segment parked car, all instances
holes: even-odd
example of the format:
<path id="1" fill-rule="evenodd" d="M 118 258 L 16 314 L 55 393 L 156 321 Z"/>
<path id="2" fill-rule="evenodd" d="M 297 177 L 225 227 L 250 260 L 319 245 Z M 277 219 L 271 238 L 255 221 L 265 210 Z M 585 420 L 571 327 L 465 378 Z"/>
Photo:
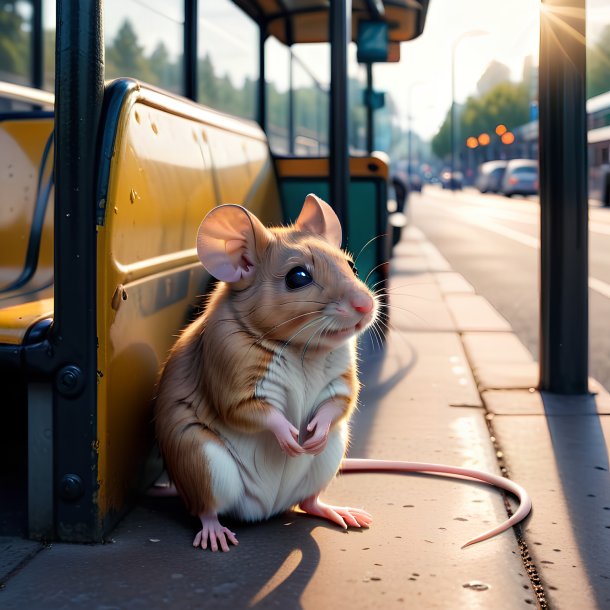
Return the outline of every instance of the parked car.
<path id="1" fill-rule="evenodd" d="M 457 171 L 451 172 L 450 170 L 446 170 L 441 173 L 440 178 L 442 189 L 461 190 L 463 186 L 464 178 L 462 172 Z"/>
<path id="2" fill-rule="evenodd" d="M 497 160 L 483 163 L 479 166 L 477 176 L 475 181 L 475 185 L 481 193 L 486 193 L 488 192 L 497 193 L 500 189 L 505 170 L 508 162 L 504 160 Z"/>
<path id="3" fill-rule="evenodd" d="M 500 191 L 505 195 L 509 197 L 516 194 L 525 195 L 530 195 L 537 194 L 539 189 L 538 162 L 528 159 L 513 159 L 508 162 L 503 178 Z"/>

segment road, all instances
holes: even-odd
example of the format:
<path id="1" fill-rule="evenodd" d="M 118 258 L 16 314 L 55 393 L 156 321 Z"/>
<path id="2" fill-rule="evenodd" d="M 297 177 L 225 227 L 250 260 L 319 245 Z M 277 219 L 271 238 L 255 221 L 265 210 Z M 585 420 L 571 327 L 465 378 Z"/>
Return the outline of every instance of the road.
<path id="1" fill-rule="evenodd" d="M 539 205 L 535 198 L 508 198 L 492 194 L 481 194 L 472 188 L 453 193 L 434 186 L 427 186 L 421 195 L 416 193 L 411 196 L 409 203 L 409 221 L 421 230 L 450 263 L 453 268 L 464 276 L 511 324 L 515 332 L 534 357 L 538 359 L 539 315 Z M 590 207 L 589 297 L 590 351 L 590 375 L 610 389 L 610 209 Z"/>

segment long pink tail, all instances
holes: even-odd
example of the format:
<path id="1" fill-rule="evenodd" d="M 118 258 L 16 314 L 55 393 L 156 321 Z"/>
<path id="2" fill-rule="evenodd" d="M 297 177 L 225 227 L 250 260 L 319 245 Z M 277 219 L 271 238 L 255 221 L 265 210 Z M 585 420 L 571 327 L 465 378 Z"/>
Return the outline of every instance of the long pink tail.
<path id="1" fill-rule="evenodd" d="M 386 472 L 391 471 L 406 472 L 439 473 L 479 480 L 507 491 L 518 497 L 520 502 L 518 509 L 510 518 L 498 526 L 466 542 L 462 548 L 490 538 L 506 530 L 520 522 L 530 513 L 532 506 L 531 500 L 526 490 L 515 482 L 503 477 L 476 470 L 439 464 L 371 459 L 361 459 L 345 458 L 341 466 L 341 472 Z"/>

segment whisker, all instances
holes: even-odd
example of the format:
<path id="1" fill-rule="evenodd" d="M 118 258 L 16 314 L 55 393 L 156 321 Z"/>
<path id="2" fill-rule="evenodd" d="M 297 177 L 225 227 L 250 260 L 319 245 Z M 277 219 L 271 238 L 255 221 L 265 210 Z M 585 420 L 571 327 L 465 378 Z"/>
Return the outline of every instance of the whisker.
<path id="1" fill-rule="evenodd" d="M 379 304 L 381 308 L 385 308 L 389 310 L 391 308 L 400 310 L 413 316 L 417 318 L 427 326 L 429 327 L 431 326 L 430 322 L 426 320 L 414 312 L 402 307 L 396 305 L 392 305 L 388 303 Z M 389 320 L 389 314 L 388 317 Z"/>
<path id="2" fill-rule="evenodd" d="M 279 328 L 284 325 L 292 322 L 300 318 L 320 313 L 323 310 L 319 309 L 320 310 L 314 310 L 301 314 L 297 315 L 274 326 L 262 335 L 259 338 L 256 342 L 256 344 L 260 343 L 263 339 L 273 332 Z"/>
<path id="3" fill-rule="evenodd" d="M 283 344 L 281 349 L 278 355 L 278 358 L 281 358 L 285 349 L 286 349 L 292 340 L 302 332 L 313 325 L 318 323 L 322 318 L 315 318 L 315 319 L 307 323 L 298 331 L 293 335 Z"/>
<path id="4" fill-rule="evenodd" d="M 381 234 L 372 238 L 364 244 L 364 245 L 358 253 L 354 260 L 354 264 L 355 266 L 358 259 L 366 248 L 374 241 L 383 237 L 387 237 L 387 234 Z"/>
<path id="5" fill-rule="evenodd" d="M 365 285 L 368 281 L 368 280 L 372 273 L 373 273 L 378 269 L 383 266 L 387 264 L 387 261 L 385 261 L 381 263 L 372 268 L 367 275 L 364 281 Z M 380 281 L 386 281 L 387 278 L 384 278 L 384 279 Z"/>
<path id="6" fill-rule="evenodd" d="M 318 340 L 318 345 L 321 335 L 325 328 L 325 325 L 322 325 L 321 329 L 314 332 L 308 340 L 305 345 L 302 354 L 301 359 L 301 363 L 303 367 L 306 352 L 311 342 L 316 335 L 320 332 L 320 336 Z M 329 327 L 332 323 L 332 318 L 326 322 L 326 327 Z M 321 320 L 322 321 L 329 316 L 324 316 Z"/>
<path id="7" fill-rule="evenodd" d="M 398 293 L 380 292 L 376 292 L 375 295 L 378 296 L 390 296 L 388 297 L 397 296 L 403 296 L 408 297 L 413 299 L 417 299 L 430 302 L 437 301 L 436 298 L 429 297 L 425 297 L 420 295 L 416 295 L 408 293 Z"/>

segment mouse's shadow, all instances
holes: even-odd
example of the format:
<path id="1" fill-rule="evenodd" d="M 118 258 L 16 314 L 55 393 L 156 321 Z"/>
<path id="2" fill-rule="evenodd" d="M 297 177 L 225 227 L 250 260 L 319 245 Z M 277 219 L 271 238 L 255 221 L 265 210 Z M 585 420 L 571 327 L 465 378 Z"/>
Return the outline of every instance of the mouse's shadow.
<path id="1" fill-rule="evenodd" d="M 193 548 L 191 543 L 199 522 L 188 516 L 179 498 L 143 498 L 136 510 L 141 514 L 135 516 L 142 523 L 144 513 L 151 522 L 146 525 L 148 531 L 156 531 L 157 526 L 166 529 L 162 535 L 171 547 L 164 550 L 173 557 L 172 570 L 178 570 L 187 578 L 180 581 L 198 584 L 197 588 L 206 599 L 204 608 L 259 608 L 276 607 L 297 609 L 302 607 L 301 598 L 320 565 L 321 550 L 313 535 L 314 530 L 321 527 L 339 532 L 343 530 L 325 520 L 297 512 L 289 511 L 263 522 L 250 524 L 221 518 L 223 524 L 236 533 L 240 545 L 225 553 Z M 153 582 L 166 582 L 161 564 L 159 576 L 148 579 Z"/>

